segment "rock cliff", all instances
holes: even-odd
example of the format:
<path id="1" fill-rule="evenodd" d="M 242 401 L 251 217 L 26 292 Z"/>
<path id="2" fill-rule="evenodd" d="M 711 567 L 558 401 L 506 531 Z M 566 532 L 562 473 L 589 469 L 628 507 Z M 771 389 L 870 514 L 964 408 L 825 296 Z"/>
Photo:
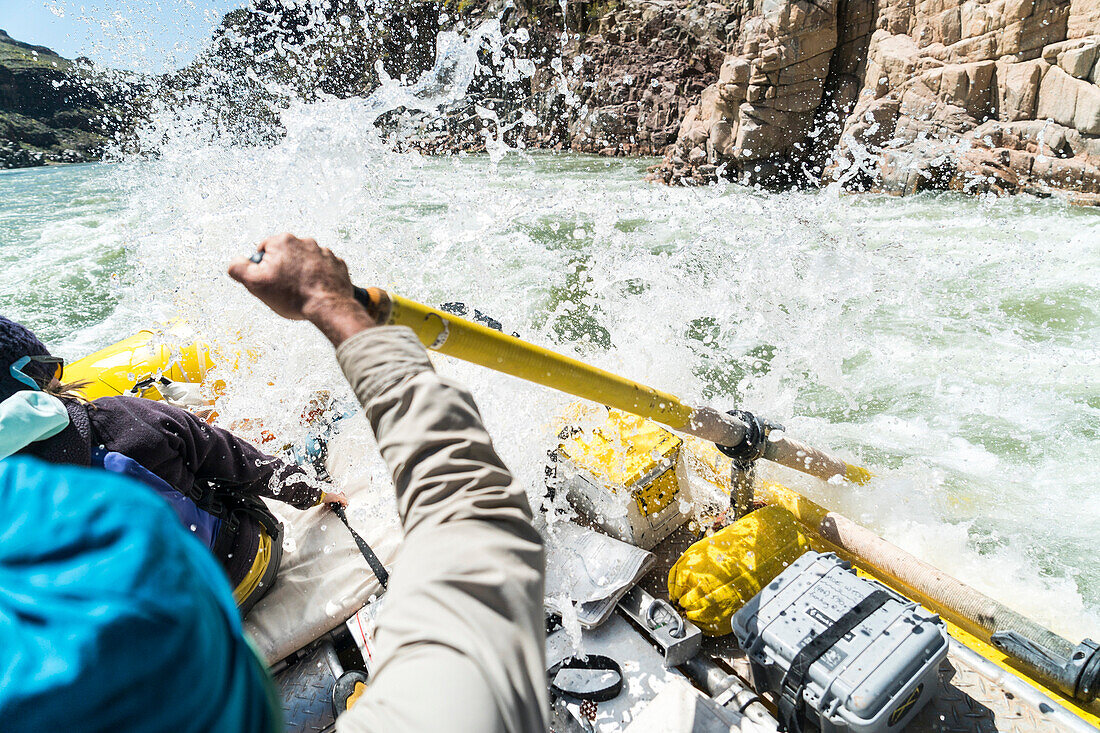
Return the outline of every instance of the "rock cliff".
<path id="1" fill-rule="evenodd" d="M 285 0 L 255 0 L 249 9 L 230 12 L 207 50 L 193 65 L 155 81 L 157 99 L 183 101 L 198 96 L 210 105 L 222 129 L 239 129 L 242 141 L 261 144 L 279 134 L 277 88 L 297 97 L 366 95 L 379 84 L 379 68 L 392 77 L 413 79 L 433 62 L 438 31 L 473 28 L 488 17 L 502 20 L 504 45 L 484 51 L 469 95 L 435 113 L 392 112 L 380 122 L 399 132 L 397 143 L 430 152 L 480 150 L 497 141 L 610 155 L 664 155 L 652 176 L 665 182 L 700 183 L 724 177 L 770 186 L 817 185 L 834 180 L 851 189 L 910 193 L 932 187 L 997 192 L 1068 190 L 1085 202 L 1100 198 L 1100 0 L 571 0 L 459 0 L 455 2 L 408 0 L 367 15 L 354 0 L 329 0 L 316 12 Z M 47 50 L 16 42 L 0 31 L 0 167 L 92 158 L 133 114 L 119 111 L 134 99 L 132 84 L 128 87 Z"/>
<path id="2" fill-rule="evenodd" d="M 706 87 L 715 81 L 731 39 L 737 32 L 743 11 L 742 0 L 726 3 L 695 3 L 682 0 L 629 0 L 608 5 L 595 3 L 569 3 L 565 23 L 559 13 L 538 14 L 537 6 L 527 6 L 528 16 L 515 22 L 531 23 L 549 38 L 550 50 L 560 53 L 567 63 L 560 70 L 543 65 L 534 77 L 533 90 L 542 105 L 537 116 L 546 130 L 530 139 L 536 146 L 554 142 L 576 151 L 609 155 L 661 155 L 675 142 L 681 121 Z"/>
<path id="3" fill-rule="evenodd" d="M 87 60 L 75 62 L 63 58 L 47 48 L 16 41 L 0 29 L 0 168 L 23 167 L 97 159 L 110 141 L 130 124 L 133 117 L 133 104 L 140 91 L 140 81 L 131 76 L 94 70 Z"/>
<path id="4" fill-rule="evenodd" d="M 836 180 L 851 188 L 909 193 L 933 187 L 1004 193 L 1026 190 L 1044 194 L 1051 187 L 1076 192 L 1084 202 L 1100 193 L 1100 0 L 766 0 L 744 21 L 732 52 L 724 58 L 717 81 L 707 87 L 683 118 L 676 142 L 656 176 L 666 181 L 701 182 L 722 174 L 751 182 L 782 184 Z"/>

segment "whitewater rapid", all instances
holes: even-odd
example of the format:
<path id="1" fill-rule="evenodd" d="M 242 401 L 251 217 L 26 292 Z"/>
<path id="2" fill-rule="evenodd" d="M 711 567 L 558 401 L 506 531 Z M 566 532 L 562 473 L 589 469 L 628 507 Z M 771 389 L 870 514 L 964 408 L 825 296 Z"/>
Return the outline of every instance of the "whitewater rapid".
<path id="1" fill-rule="evenodd" d="M 281 143 L 251 148 L 222 138 L 197 116 L 163 112 L 144 133 L 156 144 L 156 159 L 0 175 L 0 310 L 41 330 L 53 348 L 71 359 L 157 321 L 179 318 L 212 343 L 255 354 L 225 376 L 228 391 L 217 406 L 223 421 L 258 439 L 259 426 L 287 436 L 300 432 L 301 406 L 320 388 L 348 395 L 327 343 L 308 326 L 278 320 L 225 275 L 226 264 L 269 234 L 285 231 L 315 238 L 347 260 L 354 280 L 433 304 L 461 300 L 501 320 L 507 330 L 696 402 L 750 409 L 784 424 L 791 436 L 873 468 L 878 478 L 864 488 L 824 485 L 776 470 L 774 474 L 1010 606 L 1074 639 L 1100 633 L 1100 562 L 1093 546 L 1100 529 L 1100 247 L 1100 217 L 1056 200 L 966 198 L 950 194 L 894 198 L 823 191 L 771 193 L 728 184 L 696 189 L 659 187 L 642 181 L 646 162 L 496 149 L 494 155 L 430 159 L 392 150 L 372 124 L 391 99 L 292 104 Z M 546 451 L 554 446 L 554 418 L 570 401 L 563 395 L 440 358 L 438 367 L 470 385 L 502 454 L 538 504 Z M 360 421 L 341 455 L 341 477 L 364 476 L 375 482 L 377 504 L 359 511 L 379 512 L 390 495 L 384 471 Z M 424 94 L 454 98 L 454 90 L 427 85 Z"/>

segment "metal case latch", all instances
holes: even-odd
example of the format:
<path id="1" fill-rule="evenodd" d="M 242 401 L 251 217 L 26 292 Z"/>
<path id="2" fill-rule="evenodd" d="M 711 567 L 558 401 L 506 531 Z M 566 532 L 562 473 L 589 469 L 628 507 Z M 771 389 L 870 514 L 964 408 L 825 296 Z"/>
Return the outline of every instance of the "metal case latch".
<path id="1" fill-rule="evenodd" d="M 699 653 L 702 641 L 702 632 L 698 627 L 685 619 L 666 601 L 654 598 L 636 585 L 619 601 L 619 607 L 626 615 L 643 629 L 663 653 L 666 667 L 679 666 Z"/>

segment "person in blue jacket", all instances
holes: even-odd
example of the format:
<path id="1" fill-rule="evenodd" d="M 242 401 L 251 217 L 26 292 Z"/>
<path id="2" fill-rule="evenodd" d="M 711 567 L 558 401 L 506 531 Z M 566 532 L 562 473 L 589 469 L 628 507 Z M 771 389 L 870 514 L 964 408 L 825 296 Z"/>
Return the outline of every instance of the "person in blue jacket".
<path id="1" fill-rule="evenodd" d="M 130 478 L 95 469 L 55 465 L 18 455 L 0 461 L 0 624 L 0 730 L 22 733 L 26 731 L 274 733 L 282 728 L 281 713 L 268 673 L 244 637 L 230 586 L 213 555 L 174 516 L 170 507 L 149 489 Z M 54 431 L 63 419 L 43 398 L 31 396 L 20 408 L 8 404 L 9 416 L 38 433 Z"/>

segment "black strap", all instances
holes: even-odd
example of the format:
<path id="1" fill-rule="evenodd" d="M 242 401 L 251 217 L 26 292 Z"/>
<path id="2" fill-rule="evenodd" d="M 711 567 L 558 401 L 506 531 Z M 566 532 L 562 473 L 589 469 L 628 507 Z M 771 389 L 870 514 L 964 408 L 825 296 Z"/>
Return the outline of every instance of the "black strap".
<path id="1" fill-rule="evenodd" d="M 361 553 L 376 576 L 383 589 L 387 589 L 389 575 L 386 569 L 369 545 L 351 526 L 347 518 L 343 507 L 338 504 L 332 504 L 331 508 L 341 520 L 350 532 Z"/>
<path id="2" fill-rule="evenodd" d="M 609 657 L 601 655 L 591 654 L 586 656 L 578 656 L 570 657 L 554 665 L 548 672 L 550 683 L 550 690 L 553 696 L 573 702 L 589 701 L 596 702 L 602 702 L 614 699 L 621 693 L 623 682 L 622 670 L 619 664 Z M 563 669 L 580 669 L 608 671 L 616 674 L 618 680 L 608 685 L 585 693 L 568 692 L 558 687 L 554 682 L 557 673 Z"/>
<path id="3" fill-rule="evenodd" d="M 228 508 L 231 517 L 234 513 L 250 515 L 258 521 L 266 532 L 273 543 L 282 544 L 283 526 L 275 517 L 265 503 L 259 497 L 245 496 L 236 496 L 234 504 Z"/>
<path id="4" fill-rule="evenodd" d="M 801 733 L 804 719 L 804 686 L 810 667 L 826 652 L 853 629 L 883 606 L 893 596 L 887 591 L 880 589 L 873 592 L 853 607 L 804 646 L 794 658 L 781 683 L 778 702 L 779 716 L 778 730 L 782 732 Z"/>
<path id="5" fill-rule="evenodd" d="M 189 492 L 185 494 L 198 508 L 222 520 L 224 528 L 231 534 L 235 534 L 239 528 L 238 514 L 246 514 L 255 518 L 273 541 L 281 541 L 283 530 L 282 524 L 278 521 L 264 502 L 258 497 L 233 493 L 221 489 L 213 484 L 196 481 Z"/>
<path id="6" fill-rule="evenodd" d="M 171 381 L 162 376 L 150 376 L 136 382 L 127 393 L 133 395 L 139 395 L 145 390 L 157 384 L 164 386 L 171 384 Z"/>
<path id="7" fill-rule="evenodd" d="M 752 466 L 765 452 L 769 433 L 773 430 L 782 430 L 782 425 L 774 424 L 750 412 L 742 410 L 730 410 L 727 414 L 731 415 L 745 424 L 745 433 L 740 443 L 734 446 L 715 445 L 720 452 L 733 459 L 736 468 L 745 470 Z"/>

